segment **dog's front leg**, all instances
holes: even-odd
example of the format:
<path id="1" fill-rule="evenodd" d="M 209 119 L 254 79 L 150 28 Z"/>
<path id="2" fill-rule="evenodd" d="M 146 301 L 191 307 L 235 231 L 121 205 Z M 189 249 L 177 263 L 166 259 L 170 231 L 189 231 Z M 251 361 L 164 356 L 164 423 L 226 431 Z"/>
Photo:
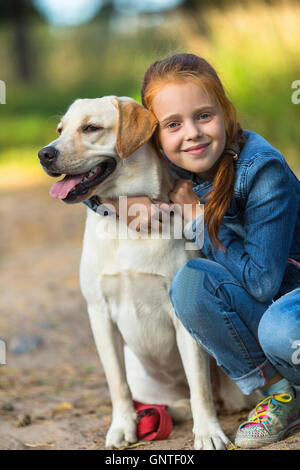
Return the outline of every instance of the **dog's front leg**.
<path id="1" fill-rule="evenodd" d="M 117 326 L 110 317 L 109 313 L 105 311 L 106 306 L 102 305 L 100 309 L 99 304 L 97 307 L 89 306 L 88 309 L 91 325 L 97 348 L 105 373 L 109 388 L 112 402 L 112 423 L 106 437 L 106 447 L 120 448 L 128 443 L 133 443 L 137 441 L 136 432 L 136 413 L 134 409 L 130 390 L 127 381 L 126 376 L 123 347 L 124 347 L 123 340 Z"/>
<path id="2" fill-rule="evenodd" d="M 194 447 L 197 450 L 225 449 L 230 442 L 224 433 L 217 418 L 213 399 L 210 378 L 210 373 L 209 358 L 207 354 L 196 342 L 183 326 L 177 318 L 175 323 L 177 343 L 180 354 L 189 386 L 190 394 L 191 408 L 194 422 L 193 431 L 195 436 Z"/>

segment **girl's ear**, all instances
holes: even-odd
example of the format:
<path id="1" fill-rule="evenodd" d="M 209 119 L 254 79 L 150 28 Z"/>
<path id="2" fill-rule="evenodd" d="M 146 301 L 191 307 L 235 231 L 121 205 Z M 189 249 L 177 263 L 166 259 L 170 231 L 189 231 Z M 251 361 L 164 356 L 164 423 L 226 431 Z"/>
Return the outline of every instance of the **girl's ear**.
<path id="1" fill-rule="evenodd" d="M 150 139 L 156 129 L 157 121 L 154 115 L 144 107 L 133 101 L 125 100 L 118 98 L 114 98 L 113 104 L 117 107 L 118 113 L 118 118 L 116 134 L 116 148 L 118 155 L 122 158 L 126 158 L 130 155 Z"/>

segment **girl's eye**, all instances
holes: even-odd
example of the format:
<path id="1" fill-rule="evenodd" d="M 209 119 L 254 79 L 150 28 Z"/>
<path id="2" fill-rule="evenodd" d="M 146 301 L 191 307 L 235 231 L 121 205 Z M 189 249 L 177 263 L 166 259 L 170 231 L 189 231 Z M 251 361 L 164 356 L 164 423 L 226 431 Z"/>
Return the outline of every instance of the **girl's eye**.
<path id="1" fill-rule="evenodd" d="M 198 119 L 203 120 L 210 118 L 210 114 L 206 113 L 203 113 L 199 115 L 198 118 Z"/>
<path id="2" fill-rule="evenodd" d="M 178 125 L 178 123 L 174 122 L 170 123 L 166 126 L 170 129 L 175 129 Z"/>

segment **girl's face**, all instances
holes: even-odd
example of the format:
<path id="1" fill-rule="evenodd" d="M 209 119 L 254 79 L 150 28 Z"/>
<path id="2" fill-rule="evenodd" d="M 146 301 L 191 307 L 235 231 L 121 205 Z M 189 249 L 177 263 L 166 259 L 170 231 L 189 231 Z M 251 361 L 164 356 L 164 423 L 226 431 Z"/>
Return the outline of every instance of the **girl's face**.
<path id="1" fill-rule="evenodd" d="M 182 168 L 198 174 L 206 179 L 213 176 L 215 166 L 225 147 L 226 139 L 226 134 L 224 118 L 221 107 L 198 85 L 191 81 L 190 82 L 166 84 L 158 93 L 152 101 L 152 109 L 159 122 L 158 130 L 160 143 L 164 152 L 171 161 Z"/>

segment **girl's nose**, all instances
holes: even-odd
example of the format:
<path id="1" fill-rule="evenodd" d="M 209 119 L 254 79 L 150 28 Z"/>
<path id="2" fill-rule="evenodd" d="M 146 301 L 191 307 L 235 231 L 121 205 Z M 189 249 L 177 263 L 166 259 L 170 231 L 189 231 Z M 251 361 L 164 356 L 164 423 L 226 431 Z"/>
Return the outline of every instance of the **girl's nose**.
<path id="1" fill-rule="evenodd" d="M 197 138 L 202 135 L 202 133 L 200 127 L 196 122 L 191 120 L 192 121 L 187 121 L 185 124 L 185 136 L 186 140 L 193 140 Z"/>

